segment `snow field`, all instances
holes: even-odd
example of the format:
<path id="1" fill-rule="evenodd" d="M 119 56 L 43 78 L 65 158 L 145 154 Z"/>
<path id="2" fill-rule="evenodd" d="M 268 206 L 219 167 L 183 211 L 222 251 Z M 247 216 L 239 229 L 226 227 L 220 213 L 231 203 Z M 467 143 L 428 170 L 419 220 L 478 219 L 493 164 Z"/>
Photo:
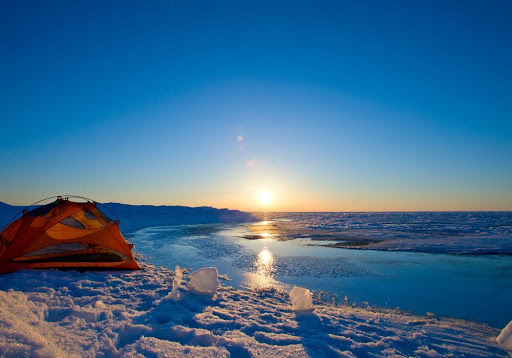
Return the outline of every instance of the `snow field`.
<path id="1" fill-rule="evenodd" d="M 215 357 L 317 357 L 342 356 L 346 357 L 407 356 L 430 357 L 440 356 L 507 357 L 507 353 L 497 345 L 496 340 L 499 331 L 486 325 L 462 321 L 409 315 L 399 311 L 354 307 L 347 305 L 331 306 L 315 302 L 314 311 L 296 313 L 290 303 L 289 293 L 275 290 L 241 290 L 227 286 L 220 286 L 215 294 L 208 295 L 197 293 L 176 277 L 172 271 L 142 263 L 143 271 L 125 272 L 26 271 L 0 276 L 0 356 L 68 357 L 136 357 L 159 356 L 177 357 L 188 356 Z M 172 294 L 173 283 L 179 286 L 180 297 L 176 300 Z"/>

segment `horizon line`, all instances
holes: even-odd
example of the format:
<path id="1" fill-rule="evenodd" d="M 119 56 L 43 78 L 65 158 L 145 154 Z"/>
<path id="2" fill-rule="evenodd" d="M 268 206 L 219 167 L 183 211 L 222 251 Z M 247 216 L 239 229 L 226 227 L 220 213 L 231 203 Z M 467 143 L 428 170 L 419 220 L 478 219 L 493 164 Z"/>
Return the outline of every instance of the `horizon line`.
<path id="1" fill-rule="evenodd" d="M 224 207 L 218 207 L 207 205 L 194 206 L 177 204 L 134 204 L 110 201 L 105 202 L 95 201 L 100 204 L 117 204 L 134 206 L 175 207 L 203 208 L 206 207 L 221 210 L 235 210 L 243 212 L 264 214 L 271 213 L 408 213 L 441 212 L 501 212 L 505 213 L 512 212 L 512 208 L 505 210 L 494 209 L 490 210 L 482 209 L 458 209 L 444 210 L 440 209 L 422 210 L 315 210 L 311 211 L 295 210 L 247 210 Z M 0 200 L 0 203 L 15 207 L 29 207 L 37 204 L 39 202 L 29 205 L 22 205 L 10 204 Z"/>

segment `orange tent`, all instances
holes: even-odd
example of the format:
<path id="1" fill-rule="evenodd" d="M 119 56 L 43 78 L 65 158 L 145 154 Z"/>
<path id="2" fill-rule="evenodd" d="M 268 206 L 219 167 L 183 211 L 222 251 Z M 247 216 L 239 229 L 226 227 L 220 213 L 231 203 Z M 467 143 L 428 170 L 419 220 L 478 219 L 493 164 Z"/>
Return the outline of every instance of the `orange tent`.
<path id="1" fill-rule="evenodd" d="M 121 233 L 118 226 L 119 222 L 111 220 L 99 210 L 95 202 L 75 202 L 59 197 L 56 201 L 29 211 L 23 211 L 23 216 L 10 224 L 0 233 L 0 273 L 7 273 L 21 269 L 46 268 L 109 269 L 140 269 L 133 257 L 131 249 L 133 245 L 128 244 Z"/>

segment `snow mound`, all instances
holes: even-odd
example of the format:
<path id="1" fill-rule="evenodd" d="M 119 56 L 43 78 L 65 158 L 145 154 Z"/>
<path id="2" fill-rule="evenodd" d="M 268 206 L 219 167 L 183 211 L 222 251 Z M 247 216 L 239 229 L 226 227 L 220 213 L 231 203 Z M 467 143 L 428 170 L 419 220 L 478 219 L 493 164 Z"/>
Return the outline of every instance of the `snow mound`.
<path id="1" fill-rule="evenodd" d="M 509 350 L 512 350 L 512 321 L 510 321 L 507 325 L 501 332 L 497 338 L 497 342 L 503 347 Z"/>
<path id="2" fill-rule="evenodd" d="M 305 288 L 298 287 L 294 287 L 289 294 L 293 307 L 294 311 L 299 311 L 312 310 L 313 306 L 312 299 L 312 292 Z"/>
<path id="3" fill-rule="evenodd" d="M 218 276 L 218 272 L 217 268 L 213 267 L 208 267 L 206 268 L 202 268 L 198 270 L 191 273 L 189 277 L 190 281 L 190 285 L 195 291 L 202 292 L 215 292 L 220 284 Z"/>

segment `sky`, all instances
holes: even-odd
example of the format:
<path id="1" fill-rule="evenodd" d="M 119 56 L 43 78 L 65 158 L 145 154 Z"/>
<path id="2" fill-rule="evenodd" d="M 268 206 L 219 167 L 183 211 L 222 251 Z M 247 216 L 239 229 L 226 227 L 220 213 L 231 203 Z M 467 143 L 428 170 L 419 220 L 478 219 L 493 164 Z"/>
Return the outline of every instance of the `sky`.
<path id="1" fill-rule="evenodd" d="M 0 9 L 0 201 L 25 206 L 51 195 L 77 194 L 103 202 L 164 205 L 210 206 L 255 211 L 397 211 L 420 210 L 512 210 L 512 1 L 186 1 L 3 1 Z"/>

